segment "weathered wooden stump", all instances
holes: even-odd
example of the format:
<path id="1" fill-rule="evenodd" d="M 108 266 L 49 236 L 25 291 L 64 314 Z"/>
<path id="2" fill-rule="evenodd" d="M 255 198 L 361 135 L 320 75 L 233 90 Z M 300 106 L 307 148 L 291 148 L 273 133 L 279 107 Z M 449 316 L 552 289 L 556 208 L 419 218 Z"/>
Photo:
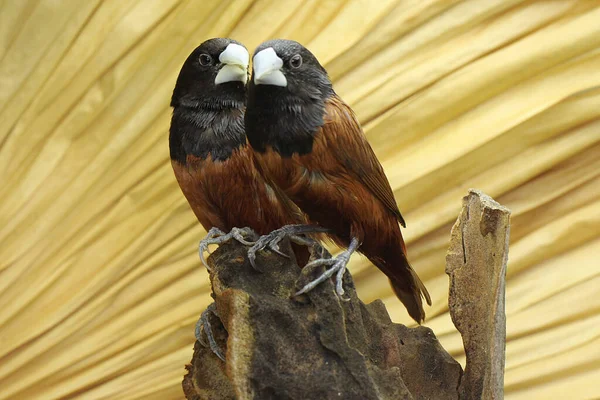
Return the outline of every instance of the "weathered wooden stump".
<path id="1" fill-rule="evenodd" d="M 257 259 L 258 272 L 247 261 L 247 248 L 235 241 L 222 245 L 209 259 L 213 292 L 219 317 L 211 317 L 212 331 L 227 357 L 224 363 L 207 348 L 196 342 L 193 357 L 183 382 L 186 399 L 456 399 L 501 398 L 504 354 L 504 276 L 506 261 L 508 226 L 508 211 L 480 192 L 471 191 L 464 201 L 462 213 L 452 231 L 452 241 L 447 258 L 447 271 L 451 278 L 450 309 L 454 322 L 464 338 L 467 357 L 467 368 L 464 375 L 461 367 L 442 347 L 431 330 L 425 327 L 410 328 L 392 322 L 382 302 L 378 301 L 365 305 L 357 296 L 350 273 L 345 274 L 346 301 L 338 299 L 332 281 L 325 282 L 309 293 L 298 297 L 291 296 L 300 287 L 322 271 L 301 271 L 295 261 L 269 252 L 262 252 Z"/>
<path id="2" fill-rule="evenodd" d="M 503 399 L 506 326 L 505 317 L 505 279 L 507 262 L 510 218 L 510 211 L 479 191 L 471 189 L 468 196 L 463 199 L 463 207 L 457 221 L 452 229 L 450 246 L 446 259 L 446 272 L 450 277 L 449 309 L 454 324 L 462 336 L 467 359 L 465 371 L 459 389 L 460 399 Z"/>

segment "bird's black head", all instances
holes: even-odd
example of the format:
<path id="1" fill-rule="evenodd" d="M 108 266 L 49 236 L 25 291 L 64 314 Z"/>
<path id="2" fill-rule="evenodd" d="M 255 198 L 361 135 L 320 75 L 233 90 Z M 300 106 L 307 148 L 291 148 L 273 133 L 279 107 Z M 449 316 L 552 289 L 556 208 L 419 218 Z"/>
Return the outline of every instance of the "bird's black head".
<path id="1" fill-rule="evenodd" d="M 238 42 L 230 39 L 216 38 L 205 41 L 191 53 L 182 66 L 171 100 L 171 105 L 174 109 L 170 127 L 169 140 L 171 159 L 185 165 L 188 155 L 204 159 L 210 155 L 213 161 L 227 160 L 236 149 L 245 146 L 244 115 L 246 100 L 246 84 L 248 76 L 248 67 L 249 55 L 247 49 Z"/>
<path id="2" fill-rule="evenodd" d="M 312 53 L 299 43 L 291 40 L 275 39 L 263 43 L 255 50 L 253 58 L 253 72 L 251 85 L 264 87 L 282 98 L 280 100 L 298 103 L 307 103 L 326 100 L 332 93 L 332 86 L 326 71 Z"/>
<path id="3" fill-rule="evenodd" d="M 245 101 L 245 87 L 248 76 L 248 67 L 249 55 L 247 49 L 240 43 L 232 39 L 220 38 L 214 38 L 204 42 L 191 53 L 183 64 L 174 89 L 171 101 L 171 107 L 182 106 L 192 108 L 243 108 Z"/>
<path id="4" fill-rule="evenodd" d="M 334 93 L 331 82 L 326 71 L 312 53 L 299 43 L 291 40 L 275 39 L 263 43 L 254 51 L 252 76 L 248 90 L 248 102 L 245 121 L 248 140 L 257 151 L 262 151 L 269 145 L 285 157 L 295 153 L 304 154 L 311 152 L 314 134 L 324 124 L 325 102 Z"/>

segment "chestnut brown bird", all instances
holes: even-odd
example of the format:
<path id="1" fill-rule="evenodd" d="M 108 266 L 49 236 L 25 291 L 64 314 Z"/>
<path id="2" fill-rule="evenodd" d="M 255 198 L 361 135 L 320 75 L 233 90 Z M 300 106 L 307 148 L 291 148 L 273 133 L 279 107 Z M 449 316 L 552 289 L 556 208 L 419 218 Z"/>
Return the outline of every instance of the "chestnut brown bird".
<path id="1" fill-rule="evenodd" d="M 169 139 L 171 163 L 178 183 L 197 218 L 210 235 L 202 242 L 201 249 L 205 249 L 207 244 L 219 244 L 232 237 L 248 244 L 243 238 L 243 231 L 235 227 L 248 227 L 262 235 L 287 225 L 306 222 L 304 215 L 276 186 L 269 185 L 255 167 L 252 152 L 247 145 L 244 123 L 249 54 L 243 45 L 231 39 L 215 38 L 204 42 L 191 53 L 183 64 L 174 89 L 171 101 L 173 109 Z M 232 234 L 223 234 L 232 230 Z"/>
<path id="2" fill-rule="evenodd" d="M 336 273 L 338 294 L 343 295 L 342 278 L 351 254 L 356 250 L 367 256 L 390 280 L 394 292 L 406 307 L 410 316 L 419 323 L 425 319 L 422 297 L 431 305 L 430 295 L 409 263 L 399 224 L 406 225 L 396 203 L 392 190 L 380 164 L 352 110 L 335 93 L 326 71 L 311 52 L 297 42 L 289 40 L 271 40 L 260 45 L 255 51 L 253 58 L 253 74 L 248 86 L 248 98 L 245 119 L 246 134 L 262 171 L 277 185 L 306 213 L 311 221 L 331 230 L 330 236 L 335 243 L 347 249 L 336 258 L 313 261 L 310 265 L 330 265 L 329 269 L 320 277 L 303 288 L 299 293 L 310 290 Z"/>
<path id="3" fill-rule="evenodd" d="M 231 39 L 215 38 L 204 42 L 191 53 L 183 64 L 172 95 L 171 104 L 173 108 L 169 139 L 171 164 L 180 187 L 197 218 L 209 234 L 200 244 L 200 258 L 206 264 L 202 254 L 209 244 L 220 244 L 233 238 L 249 245 L 256 243 L 245 239 L 244 230 L 235 227 L 248 227 L 259 234 L 263 235 L 289 224 L 301 224 L 306 222 L 304 215 L 277 187 L 267 183 L 256 169 L 252 152 L 247 145 L 244 123 L 249 54 L 242 44 Z M 322 229 L 297 225 L 292 233 L 314 232 Z M 303 247 L 295 247 L 296 256 L 308 261 L 308 250 Z M 292 239 L 297 243 L 313 244 L 304 238 L 292 235 Z M 206 319 L 199 321 L 198 330 Z M 278 251 L 276 245 L 272 249 Z M 217 355 L 222 356 L 213 348 Z"/>

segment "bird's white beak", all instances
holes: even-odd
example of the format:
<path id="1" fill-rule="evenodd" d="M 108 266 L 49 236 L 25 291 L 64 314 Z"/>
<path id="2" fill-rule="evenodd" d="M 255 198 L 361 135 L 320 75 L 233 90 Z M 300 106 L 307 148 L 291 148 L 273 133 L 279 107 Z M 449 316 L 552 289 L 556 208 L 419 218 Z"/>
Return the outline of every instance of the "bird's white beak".
<path id="1" fill-rule="evenodd" d="M 249 59 L 249 52 L 242 46 L 231 42 L 219 56 L 219 61 L 224 64 L 218 73 L 215 79 L 215 84 L 219 84 L 227 82 L 240 81 L 245 84 L 247 81 L 247 71 Z"/>
<path id="2" fill-rule="evenodd" d="M 287 80 L 281 69 L 283 65 L 283 61 L 276 53 L 272 47 L 263 50 L 256 54 L 253 59 L 254 77 L 254 83 L 257 85 L 272 85 L 286 87 L 287 85 Z"/>

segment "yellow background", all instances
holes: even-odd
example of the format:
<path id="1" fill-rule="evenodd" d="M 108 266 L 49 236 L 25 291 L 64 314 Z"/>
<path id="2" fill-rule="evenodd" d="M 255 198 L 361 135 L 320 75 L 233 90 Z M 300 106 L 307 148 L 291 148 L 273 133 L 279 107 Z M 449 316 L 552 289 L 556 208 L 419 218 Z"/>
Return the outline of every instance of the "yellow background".
<path id="1" fill-rule="evenodd" d="M 408 225 L 404 231 L 411 260 L 434 298 L 427 322 L 451 354 L 462 360 L 461 342 L 447 314 L 447 280 L 443 266 L 450 230 L 469 186 L 480 188 L 513 211 L 508 272 L 506 394 L 509 399 L 582 399 L 600 396 L 600 1 L 588 0 L 511 1 L 503 0 L 440 1 L 430 0 L 219 1 L 138 0 L 3 0 L 0 9 L 0 399 L 182 399 L 183 365 L 192 358 L 193 324 L 210 300 L 207 276 L 197 259 L 196 246 L 203 233 L 174 180 L 168 157 L 169 98 L 179 69 L 188 54 L 207 37 L 226 36 L 242 41 L 251 50 L 266 38 L 294 38 L 310 48 L 328 69 L 338 93 L 354 108 L 387 174 Z M 384 298 L 395 321 L 410 323 L 404 309 L 393 296 L 384 275 L 357 255 L 350 265 L 363 301 Z"/>

